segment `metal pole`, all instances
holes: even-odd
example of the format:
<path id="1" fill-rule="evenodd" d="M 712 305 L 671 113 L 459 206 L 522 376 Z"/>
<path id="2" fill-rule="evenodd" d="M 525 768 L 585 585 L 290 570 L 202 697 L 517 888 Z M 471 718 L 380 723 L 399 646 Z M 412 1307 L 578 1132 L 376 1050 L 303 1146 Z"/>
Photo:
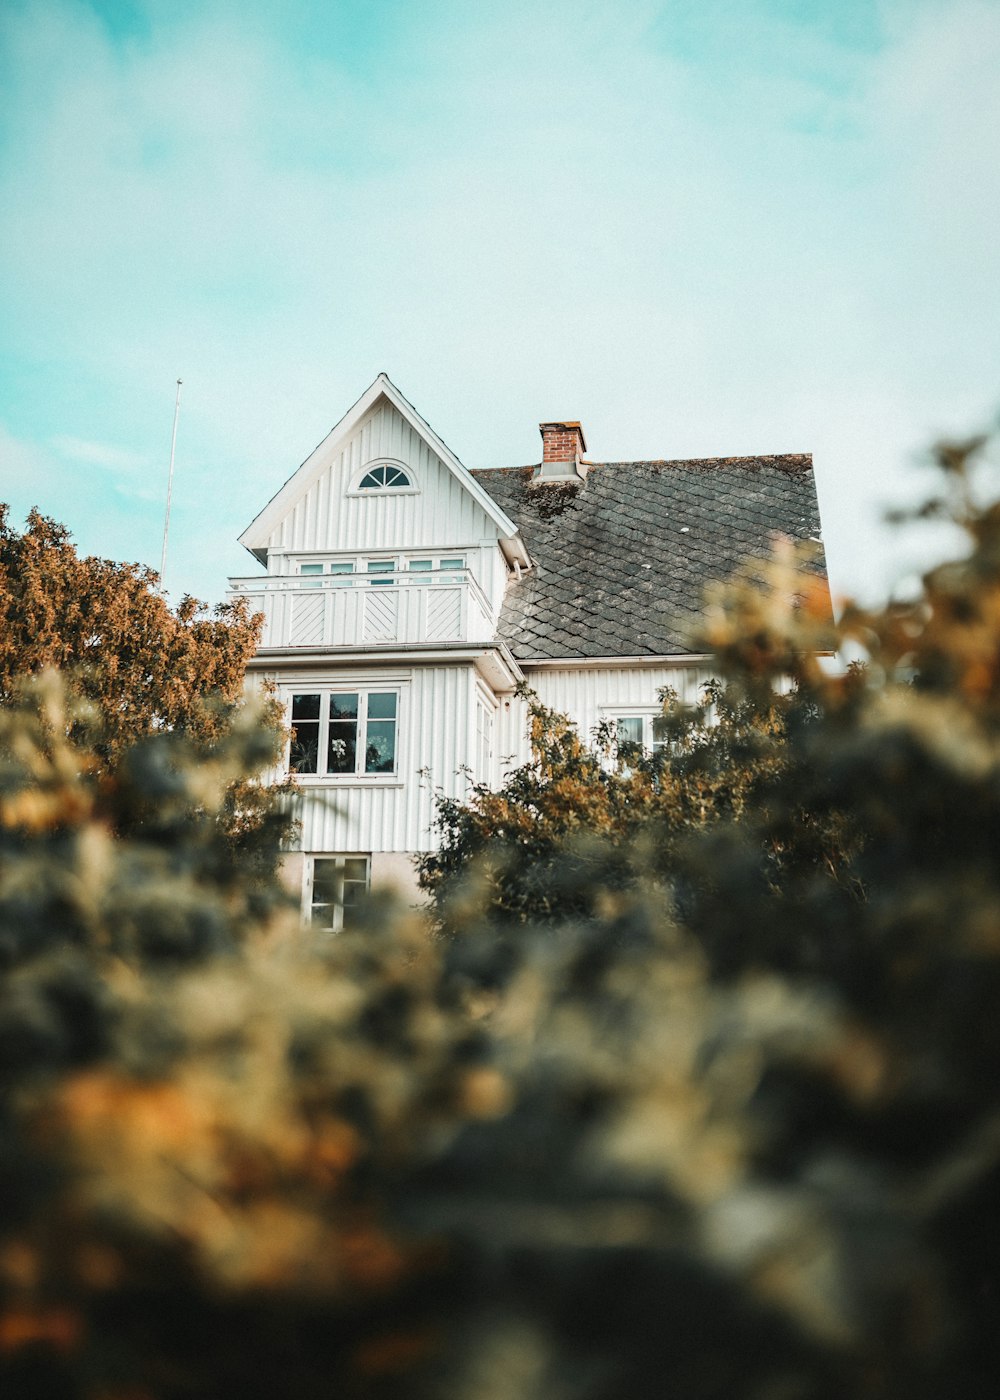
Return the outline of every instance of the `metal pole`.
<path id="1" fill-rule="evenodd" d="M 176 393 L 169 467 L 165 519 L 160 568 L 160 588 L 163 592 L 169 527 L 176 441 L 182 380 L 178 379 Z"/>

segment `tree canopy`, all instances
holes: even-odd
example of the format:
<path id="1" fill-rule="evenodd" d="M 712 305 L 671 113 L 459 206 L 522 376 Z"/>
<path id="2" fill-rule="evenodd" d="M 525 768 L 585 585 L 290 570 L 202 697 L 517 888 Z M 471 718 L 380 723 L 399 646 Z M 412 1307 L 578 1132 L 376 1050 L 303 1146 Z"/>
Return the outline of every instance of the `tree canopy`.
<path id="1" fill-rule="evenodd" d="M 158 590 L 158 575 L 144 566 L 79 555 L 66 528 L 33 510 L 22 534 L 10 526 L 7 507 L 0 504 L 0 700 L 9 700 L 17 678 L 53 667 L 67 674 L 75 690 L 100 710 L 103 751 L 112 757 L 146 734 L 162 729 L 183 730 L 197 738 L 214 739 L 224 731 L 229 708 L 242 702 L 245 671 L 259 638 L 259 623 L 242 599 L 217 606 L 212 614 L 196 600 L 186 595 L 174 613 Z"/>
<path id="2" fill-rule="evenodd" d="M 0 705 L 14 703 L 25 677 L 58 670 L 69 695 L 84 703 L 69 706 L 73 728 L 87 752 L 87 761 L 111 770 L 147 737 L 164 732 L 184 737 L 210 761 L 240 723 L 245 701 L 246 669 L 259 640 L 261 620 L 242 598 L 209 608 L 187 595 L 173 611 L 159 590 L 158 574 L 142 565 L 79 555 L 66 528 L 32 510 L 23 534 L 10 527 L 7 506 L 0 504 Z M 217 817 L 229 842 L 257 855 L 259 877 L 270 879 L 278 861 L 268 832 L 277 821 L 287 833 L 291 822 L 278 790 L 241 776 L 234 778 Z M 283 739 L 283 712 L 264 689 L 258 717 L 271 731 L 271 759 L 276 758 Z M 153 821 L 152 807 L 146 804 L 141 819 Z"/>

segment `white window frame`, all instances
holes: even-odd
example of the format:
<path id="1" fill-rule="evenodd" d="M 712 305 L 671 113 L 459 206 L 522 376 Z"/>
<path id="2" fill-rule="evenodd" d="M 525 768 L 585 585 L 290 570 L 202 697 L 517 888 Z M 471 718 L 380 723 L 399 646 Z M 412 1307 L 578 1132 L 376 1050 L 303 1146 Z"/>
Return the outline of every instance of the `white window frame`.
<path id="1" fill-rule="evenodd" d="M 476 734 L 475 743 L 476 765 L 476 781 L 490 787 L 494 786 L 494 742 L 497 707 L 496 701 L 485 692 L 482 687 L 477 687 L 476 702 Z"/>
<path id="2" fill-rule="evenodd" d="M 382 554 L 375 555 L 364 555 L 359 558 L 356 578 L 365 581 L 363 586 L 372 587 L 385 587 L 397 585 L 397 576 L 400 571 L 400 562 L 398 556 Z"/>
<path id="3" fill-rule="evenodd" d="M 362 683 L 346 680 L 333 685 L 289 687 L 287 699 L 287 721 L 289 728 L 293 728 L 292 709 L 294 696 L 320 696 L 318 724 L 317 767 L 316 773 L 291 771 L 291 738 L 285 756 L 285 770 L 293 775 L 297 782 L 311 784 L 318 782 L 346 785 L 373 784 L 399 785 L 401 770 L 401 742 L 404 702 L 403 687 L 397 683 L 366 682 Z M 395 696 L 395 737 L 393 770 L 384 772 L 366 772 L 364 766 L 366 753 L 369 697 L 374 694 Z M 327 767 L 330 729 L 330 702 L 332 696 L 354 694 L 358 695 L 357 735 L 354 771 L 349 772 L 330 772 Z M 377 723 L 381 720 L 377 716 L 373 722 Z"/>
<path id="4" fill-rule="evenodd" d="M 329 584 L 335 579 L 342 581 L 342 586 L 352 586 L 357 576 L 357 560 L 353 557 L 349 559 L 299 559 L 295 565 L 295 573 L 307 581 L 300 585 L 305 588 L 321 588 L 325 583 Z"/>
<path id="5" fill-rule="evenodd" d="M 425 583 L 432 586 L 439 585 L 452 586 L 463 582 L 467 573 L 468 565 L 465 551 L 453 551 L 444 553 L 423 553 L 404 556 L 401 566 L 407 573 L 430 574 Z"/>
<path id="6" fill-rule="evenodd" d="M 372 586 L 373 575 L 369 570 L 369 564 L 392 564 L 392 574 L 376 586 L 421 583 L 432 586 L 454 586 L 473 576 L 469 562 L 470 548 L 446 551 L 419 551 L 401 554 L 365 553 L 336 558 L 301 555 L 292 557 L 289 564 L 290 573 L 302 580 L 300 587 L 319 588 L 326 586 L 355 587 Z M 374 572 L 374 579 L 389 571 L 381 569 Z M 424 573 L 431 576 L 423 579 Z"/>
<path id="7" fill-rule="evenodd" d="M 371 887 L 371 853 L 363 852 L 332 853 L 318 852 L 306 855 L 303 865 L 302 909 L 304 923 L 318 933 L 337 933 L 343 931 L 345 924 L 345 909 L 352 906 L 345 905 L 343 897 L 345 882 L 354 885 L 362 883 L 355 879 L 346 880 L 347 861 L 365 861 L 364 892 L 368 892 Z M 340 897 L 327 904 L 323 902 L 321 907 L 330 908 L 330 922 L 321 924 L 316 922 L 314 912 L 318 905 L 314 898 L 316 861 L 332 861 L 340 874 L 339 891 Z"/>
<path id="8" fill-rule="evenodd" d="M 350 497 L 380 499 L 385 497 L 419 493 L 419 486 L 417 474 L 409 463 L 388 456 L 379 456 L 368 461 L 353 474 L 346 496 Z M 410 484 L 405 486 L 389 486 L 361 488 L 360 483 L 372 470 L 383 466 L 392 467 L 406 474 Z"/>
<path id="9" fill-rule="evenodd" d="M 600 707 L 601 719 L 614 725 L 617 737 L 617 721 L 628 719 L 639 719 L 642 723 L 642 747 L 645 753 L 654 754 L 662 751 L 668 747 L 668 742 L 655 737 L 653 729 L 653 721 L 662 715 L 663 711 L 662 705 L 651 705 L 605 704 Z"/>

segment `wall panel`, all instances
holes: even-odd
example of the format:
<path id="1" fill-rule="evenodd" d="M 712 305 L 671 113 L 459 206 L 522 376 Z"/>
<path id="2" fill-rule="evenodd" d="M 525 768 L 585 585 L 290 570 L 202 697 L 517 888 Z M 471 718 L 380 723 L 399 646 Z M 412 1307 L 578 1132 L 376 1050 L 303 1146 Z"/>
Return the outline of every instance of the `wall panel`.
<path id="1" fill-rule="evenodd" d="M 472 665 L 426 666 L 388 673 L 371 667 L 345 673 L 274 674 L 282 695 L 350 686 L 400 686 L 401 694 L 397 781 L 391 783 L 302 780 L 300 784 L 301 834 L 299 848 L 311 852 L 372 852 L 429 850 L 436 844 L 433 828 L 436 792 L 459 800 L 468 794 L 469 780 L 462 767 L 475 765 L 475 754 L 469 750 L 469 734 L 475 732 L 475 679 Z"/>
<path id="2" fill-rule="evenodd" d="M 527 684 L 547 707 L 569 716 L 581 734 L 589 738 L 597 724 L 613 709 L 646 708 L 657 704 L 657 691 L 665 687 L 672 687 L 685 703 L 694 703 L 699 699 L 701 688 L 715 673 L 710 666 L 681 662 L 654 666 L 590 667 L 524 667 Z M 526 704 L 513 698 L 501 706 L 498 750 L 501 756 L 515 755 L 513 762 L 506 765 L 508 769 L 529 758 Z"/>

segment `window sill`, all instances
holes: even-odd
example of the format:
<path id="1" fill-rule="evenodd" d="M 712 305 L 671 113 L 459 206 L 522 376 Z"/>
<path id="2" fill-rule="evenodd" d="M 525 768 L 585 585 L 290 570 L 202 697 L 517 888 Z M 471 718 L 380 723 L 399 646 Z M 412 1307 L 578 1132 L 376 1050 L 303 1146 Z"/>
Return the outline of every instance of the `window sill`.
<path id="1" fill-rule="evenodd" d="M 288 775 L 303 789 L 322 787 L 368 786 L 387 787 L 404 787 L 404 781 L 398 774 L 386 775 L 361 775 L 341 774 L 333 775 L 292 774 Z"/>
<path id="2" fill-rule="evenodd" d="M 348 498 L 380 498 L 386 496 L 419 495 L 419 488 L 411 487 L 389 487 L 367 488 L 363 490 L 356 488 L 348 490 L 344 495 Z"/>

